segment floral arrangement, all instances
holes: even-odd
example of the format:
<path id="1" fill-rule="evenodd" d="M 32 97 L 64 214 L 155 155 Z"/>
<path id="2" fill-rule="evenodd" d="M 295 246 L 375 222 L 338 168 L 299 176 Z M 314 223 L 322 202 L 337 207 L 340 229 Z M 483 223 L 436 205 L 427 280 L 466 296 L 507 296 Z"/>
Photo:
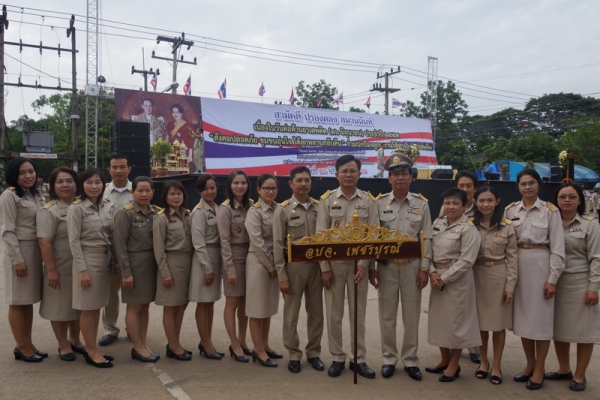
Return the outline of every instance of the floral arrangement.
<path id="1" fill-rule="evenodd" d="M 561 151 L 558 157 L 558 163 L 561 168 L 565 168 L 567 164 L 568 160 L 568 156 L 567 152 L 563 150 L 564 151 Z"/>
<path id="2" fill-rule="evenodd" d="M 418 145 L 416 144 L 409 145 L 405 142 L 403 142 L 401 147 L 396 148 L 394 151 L 396 153 L 403 154 L 413 160 L 413 162 L 416 162 L 420 155 L 420 153 Z"/>

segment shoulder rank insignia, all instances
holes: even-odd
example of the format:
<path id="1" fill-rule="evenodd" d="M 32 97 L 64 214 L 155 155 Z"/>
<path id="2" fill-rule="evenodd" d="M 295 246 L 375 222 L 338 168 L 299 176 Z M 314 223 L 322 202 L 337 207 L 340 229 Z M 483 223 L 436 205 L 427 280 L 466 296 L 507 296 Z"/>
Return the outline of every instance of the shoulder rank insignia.
<path id="1" fill-rule="evenodd" d="M 371 199 L 371 200 L 375 202 L 376 201 L 381 197 L 381 193 L 376 197 L 372 195 L 370 191 L 368 191 L 368 194 Z"/>
<path id="2" fill-rule="evenodd" d="M 552 211 L 553 211 L 553 212 L 558 210 L 558 209 L 554 204 L 550 202 L 546 202 L 546 206 Z"/>
<path id="3" fill-rule="evenodd" d="M 473 221 L 470 217 L 466 222 L 468 226 L 469 225 L 470 226 L 474 226 Z"/>
<path id="4" fill-rule="evenodd" d="M 134 206 L 131 204 L 127 204 L 129 205 L 125 205 L 123 208 L 128 211 L 134 209 Z"/>
<path id="5" fill-rule="evenodd" d="M 320 197 L 322 199 L 320 200 L 325 200 L 330 196 L 331 192 L 332 191 L 328 190 Z"/>
<path id="6" fill-rule="evenodd" d="M 16 188 L 17 187 L 11 186 L 10 186 L 6 189 L 9 190 L 14 191 Z"/>
<path id="7" fill-rule="evenodd" d="M 286 200 L 281 203 L 280 204 L 281 207 L 284 207 L 288 205 L 289 203 L 289 199 Z"/>
<path id="8" fill-rule="evenodd" d="M 226 199 L 221 205 L 225 206 L 230 204 L 230 200 L 228 199 Z"/>
<path id="9" fill-rule="evenodd" d="M 261 207 L 260 203 L 257 203 L 253 205 L 253 207 L 259 209 L 257 208 L 261 208 Z"/>
<path id="10" fill-rule="evenodd" d="M 81 198 L 77 199 L 71 204 L 78 204 L 82 202 Z"/>
<path id="11" fill-rule="evenodd" d="M 46 209 L 48 209 L 54 204 L 53 201 L 50 201 L 46 203 L 43 208 Z"/>
<path id="12" fill-rule="evenodd" d="M 106 196 L 103 198 L 103 202 L 106 203 L 110 202 L 109 198 L 107 197 L 109 196 Z"/>
<path id="13" fill-rule="evenodd" d="M 423 201 L 428 202 L 428 199 L 424 197 L 420 192 L 418 195 Z"/>
<path id="14" fill-rule="evenodd" d="M 513 205 L 514 207 L 515 202 L 510 203 L 507 207 L 506 205 L 505 210 L 507 210 L 511 208 Z"/>
<path id="15" fill-rule="evenodd" d="M 204 209 L 205 207 L 204 208 L 204 203 L 201 203 L 201 202 L 195 207 L 198 209 Z"/>
<path id="16" fill-rule="evenodd" d="M 583 218 L 589 221 L 593 221 L 595 219 L 589 216 L 584 216 Z"/>
<path id="17" fill-rule="evenodd" d="M 319 201 L 311 197 L 310 196 L 310 200 L 316 205 L 320 204 L 319 203 Z"/>
<path id="18" fill-rule="evenodd" d="M 504 217 L 503 217 L 501 221 L 503 223 L 506 225 L 511 225 L 512 223 L 512 221 Z"/>
<path id="19" fill-rule="evenodd" d="M 158 215 L 160 215 L 164 213 L 164 209 L 160 209 L 157 214 Z"/>
<path id="20" fill-rule="evenodd" d="M 469 217 L 467 220 L 467 222 L 473 222 L 474 221 L 474 217 Z"/>
<path id="21" fill-rule="evenodd" d="M 185 213 L 186 215 L 190 215 L 191 213 L 192 212 L 188 209 L 185 209 Z"/>
<path id="22" fill-rule="evenodd" d="M 156 212 L 158 212 L 164 209 L 160 207 L 155 205 L 152 205 L 152 206 Z"/>

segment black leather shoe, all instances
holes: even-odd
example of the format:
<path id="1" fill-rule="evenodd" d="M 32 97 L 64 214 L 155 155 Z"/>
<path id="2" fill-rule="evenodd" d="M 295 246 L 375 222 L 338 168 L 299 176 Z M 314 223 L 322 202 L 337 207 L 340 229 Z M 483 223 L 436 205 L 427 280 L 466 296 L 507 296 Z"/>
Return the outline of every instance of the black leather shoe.
<path id="1" fill-rule="evenodd" d="M 66 361 L 75 361 L 76 359 L 74 352 L 63 354 L 61 352 L 59 348 L 58 350 L 59 356 L 61 360 Z"/>
<path id="2" fill-rule="evenodd" d="M 540 383 L 536 383 L 529 379 L 526 385 L 527 389 L 530 390 L 538 390 L 542 388 L 544 382 L 544 378 Z"/>
<path id="3" fill-rule="evenodd" d="M 513 377 L 513 381 L 523 383 L 528 382 L 531 376 L 532 375 L 524 375 L 520 373 Z"/>
<path id="4" fill-rule="evenodd" d="M 114 357 L 108 354 L 106 354 L 102 356 L 106 359 L 104 360 L 113 361 L 114 361 Z"/>
<path id="5" fill-rule="evenodd" d="M 584 378 L 584 382 L 578 382 L 572 379 L 569 385 L 569 389 L 573 391 L 584 391 L 586 387 L 586 381 Z"/>
<path id="6" fill-rule="evenodd" d="M 441 373 L 445 371 L 447 369 L 448 365 L 441 367 L 430 366 L 425 368 L 426 372 L 431 373 Z"/>
<path id="7" fill-rule="evenodd" d="M 393 376 L 395 371 L 395 365 L 389 364 L 384 364 L 381 369 L 381 373 L 382 377 L 387 378 L 389 378 Z"/>
<path id="8" fill-rule="evenodd" d="M 370 379 L 374 379 L 376 375 L 374 371 L 367 366 L 366 362 L 362 362 L 357 364 L 358 371 L 358 374 L 366 378 Z M 349 362 L 349 369 L 353 371 L 354 371 L 354 367 L 355 367 L 353 362 Z"/>
<path id="9" fill-rule="evenodd" d="M 158 361 L 158 358 L 156 357 L 152 354 L 148 357 L 143 356 L 134 349 L 132 347 L 131 352 L 131 358 L 135 360 L 138 360 L 142 362 L 148 362 L 153 363 Z"/>
<path id="10" fill-rule="evenodd" d="M 247 363 L 249 360 L 245 355 L 239 356 L 236 355 L 231 346 L 229 346 L 229 350 L 231 357 L 235 359 L 235 361 Z M 242 350 L 243 352 L 243 347 Z"/>
<path id="11" fill-rule="evenodd" d="M 545 374 L 545 379 L 554 380 L 564 380 L 573 379 L 573 375 L 572 372 L 565 373 L 563 374 L 555 372 L 549 372 Z"/>
<path id="12" fill-rule="evenodd" d="M 190 361 L 192 357 L 191 355 L 184 351 L 183 353 L 179 354 L 174 353 L 169 347 L 168 343 L 166 346 L 166 354 L 167 358 L 172 358 L 176 359 L 180 361 Z"/>
<path id="13" fill-rule="evenodd" d="M 213 353 L 212 354 L 207 352 L 205 348 L 203 347 L 201 343 L 199 343 L 198 348 L 200 350 L 200 354 L 201 356 L 204 352 L 204 356 L 209 359 L 217 360 L 221 360 L 222 358 L 223 357 L 216 352 L 216 351 Z"/>
<path id="14" fill-rule="evenodd" d="M 321 359 L 318 357 L 313 357 L 311 358 L 307 358 L 308 364 L 309 362 L 312 366 L 312 368 L 318 371 L 324 371 L 325 366 Z"/>
<path id="15" fill-rule="evenodd" d="M 439 381 L 442 382 L 451 382 L 455 380 L 455 379 L 459 377 L 461 370 L 460 366 L 459 366 L 454 375 L 450 376 L 443 374 L 439 377 Z"/>
<path id="16" fill-rule="evenodd" d="M 113 366 L 112 362 L 109 360 L 105 359 L 104 362 L 96 362 L 86 353 L 84 357 L 87 363 L 97 368 L 112 368 Z"/>
<path id="17" fill-rule="evenodd" d="M 40 351 L 36 351 L 35 354 L 42 358 L 48 358 L 48 353 Z"/>
<path id="18" fill-rule="evenodd" d="M 98 343 L 101 346 L 107 346 L 111 344 L 115 341 L 117 340 L 117 336 L 107 334 L 103 336 L 102 337 Z"/>
<path id="19" fill-rule="evenodd" d="M 70 343 L 70 344 L 72 351 L 81 354 L 86 354 L 87 352 L 85 347 L 77 347 Z"/>
<path id="20" fill-rule="evenodd" d="M 34 353 L 31 357 L 26 356 L 15 347 L 13 351 L 14 356 L 16 361 L 17 360 L 21 360 L 27 362 L 40 362 L 44 359 L 43 358 Z"/>
<path id="21" fill-rule="evenodd" d="M 270 357 L 268 358 L 277 359 L 282 359 L 283 357 L 283 355 L 282 354 L 277 352 L 277 351 L 274 350 L 271 352 L 266 351 L 266 354 Z"/>
<path id="22" fill-rule="evenodd" d="M 300 361 L 296 360 L 290 360 L 288 363 L 288 370 L 293 373 L 299 373 L 301 370 L 301 366 Z"/>
<path id="23" fill-rule="evenodd" d="M 413 379 L 414 380 L 420 381 L 422 378 L 421 372 L 419 367 L 414 366 L 412 367 L 404 367 L 404 370 L 408 373 L 409 377 Z"/>
<path id="24" fill-rule="evenodd" d="M 215 348 L 215 353 L 221 356 L 222 357 L 226 356 L 225 355 L 225 353 L 217 350 Z"/>
<path id="25" fill-rule="evenodd" d="M 331 377 L 337 377 L 341 375 L 341 373 L 345 368 L 345 362 L 339 362 L 333 361 L 331 365 L 328 370 L 328 375 Z"/>
<path id="26" fill-rule="evenodd" d="M 480 354 L 472 353 L 470 353 L 470 358 L 472 362 L 476 364 L 480 364 L 481 363 L 481 359 Z"/>
<path id="27" fill-rule="evenodd" d="M 256 362 L 257 359 L 261 365 L 267 367 L 277 367 L 278 365 L 277 363 L 273 361 L 270 357 L 265 360 L 262 360 L 255 351 L 252 351 L 253 364 L 255 362 Z"/>
<path id="28" fill-rule="evenodd" d="M 248 355 L 251 356 L 252 354 L 252 350 L 248 349 L 249 348 L 244 348 L 240 346 L 244 354 L 244 355 Z"/>

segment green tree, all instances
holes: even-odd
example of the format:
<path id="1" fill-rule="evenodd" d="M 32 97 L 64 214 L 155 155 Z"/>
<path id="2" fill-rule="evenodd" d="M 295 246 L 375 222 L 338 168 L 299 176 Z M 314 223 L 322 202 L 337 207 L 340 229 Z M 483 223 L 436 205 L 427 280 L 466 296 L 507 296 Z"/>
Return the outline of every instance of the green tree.
<path id="1" fill-rule="evenodd" d="M 575 160 L 577 164 L 581 164 L 598 172 L 600 171 L 600 118 L 596 117 L 571 122 L 575 125 L 581 125 L 578 128 L 569 130 L 559 141 L 559 146 L 560 150 L 565 150 L 569 153 L 578 155 L 579 159 Z"/>
<path id="2" fill-rule="evenodd" d="M 305 81 L 300 81 L 295 89 L 296 97 L 296 105 L 302 107 L 317 108 L 317 97 L 320 93 L 321 96 L 321 109 L 329 109 L 338 110 L 339 108 L 334 105 L 335 98 L 338 92 L 337 89 L 323 79 L 319 81 L 313 84 L 306 84 Z"/>
<path id="3" fill-rule="evenodd" d="M 365 113 L 366 111 L 363 109 L 357 107 L 351 106 L 349 110 L 351 112 Z"/>

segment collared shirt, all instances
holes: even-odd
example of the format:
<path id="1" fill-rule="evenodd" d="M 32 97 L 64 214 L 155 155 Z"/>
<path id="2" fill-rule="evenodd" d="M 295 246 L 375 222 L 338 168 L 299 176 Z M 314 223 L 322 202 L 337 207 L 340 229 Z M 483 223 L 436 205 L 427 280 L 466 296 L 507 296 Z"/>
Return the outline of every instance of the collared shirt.
<path id="1" fill-rule="evenodd" d="M 278 275 L 279 282 L 289 281 L 286 269 L 287 261 L 285 249 L 287 248 L 287 234 L 293 242 L 303 237 L 313 235 L 316 231 L 316 222 L 318 201 L 309 197 L 306 208 L 293 196 L 288 200 L 283 202 L 280 206 L 275 209 L 273 231 L 273 239 L 274 243 L 273 248 L 275 265 Z M 317 263 L 307 263 L 314 266 Z"/>
<path id="2" fill-rule="evenodd" d="M 572 222 L 564 227 L 566 263 L 563 274 L 585 273 L 589 273 L 589 285 L 588 290 L 595 292 L 600 291 L 600 225 L 590 217 L 581 217 L 578 213 Z"/>
<path id="3" fill-rule="evenodd" d="M 380 197 L 376 202 L 379 218 L 380 226 L 406 234 L 418 239 L 420 238 L 420 232 L 423 231 L 424 251 L 424 257 L 420 262 L 420 267 L 429 269 L 430 263 L 432 258 L 431 247 L 432 227 L 430 211 L 428 204 L 420 195 L 413 193 L 408 193 L 401 203 L 394 197 L 393 191 Z"/>
<path id="4" fill-rule="evenodd" d="M 195 256 L 207 275 L 214 272 L 212 264 L 205 244 L 220 244 L 220 239 L 217 221 L 217 214 L 220 207 L 214 202 L 214 211 L 202 198 L 197 206 L 192 210 L 191 217 L 191 224 L 192 240 L 195 250 Z"/>
<path id="5" fill-rule="evenodd" d="M 52 239 L 53 256 L 55 266 L 59 266 L 68 265 L 70 270 L 72 267 L 72 256 L 68 238 L 66 217 L 68 209 L 71 206 L 59 198 L 48 203 L 41 209 L 37 212 L 36 219 L 36 226 L 38 238 Z"/>
<path id="6" fill-rule="evenodd" d="M 227 200 L 222 204 L 217 213 L 217 221 L 221 244 L 222 259 L 223 263 L 222 267 L 226 274 L 232 274 L 237 273 L 233 261 L 233 253 L 231 248 L 231 244 L 249 244 L 249 239 L 245 225 L 245 221 L 248 210 L 241 205 L 237 200 L 233 199 L 233 209 Z M 253 204 L 251 200 L 251 205 Z"/>
<path id="7" fill-rule="evenodd" d="M 499 225 L 495 225 L 489 228 L 481 224 L 477 227 L 481 238 L 481 244 L 476 263 L 483 262 L 496 262 L 506 260 L 506 278 L 505 291 L 513 293 L 516 284 L 518 273 L 518 262 L 517 255 L 518 251 L 515 231 L 511 224 L 502 221 Z"/>
<path id="8" fill-rule="evenodd" d="M 275 271 L 275 267 L 273 253 L 273 234 L 274 210 L 279 207 L 274 201 L 270 206 L 265 203 L 259 198 L 257 202 L 249 210 L 245 221 L 245 225 L 250 241 L 250 247 L 249 251 L 255 253 L 263 266 L 270 272 Z"/>
<path id="9" fill-rule="evenodd" d="M 191 238 L 190 211 L 182 207 L 179 207 L 183 213 L 182 217 L 177 214 L 174 209 L 170 207 L 170 213 L 171 217 L 169 220 L 163 209 L 153 218 L 153 242 L 154 252 L 160 274 L 164 279 L 171 276 L 167 261 L 166 252 L 191 252 L 194 250 Z"/>
<path id="10" fill-rule="evenodd" d="M 104 198 L 108 198 L 110 202 L 110 212 L 113 219 L 115 218 L 117 212 L 125 206 L 133 203 L 132 190 L 132 182 L 128 180 L 125 189 L 119 192 L 113 182 L 107 183 L 103 194 Z"/>

